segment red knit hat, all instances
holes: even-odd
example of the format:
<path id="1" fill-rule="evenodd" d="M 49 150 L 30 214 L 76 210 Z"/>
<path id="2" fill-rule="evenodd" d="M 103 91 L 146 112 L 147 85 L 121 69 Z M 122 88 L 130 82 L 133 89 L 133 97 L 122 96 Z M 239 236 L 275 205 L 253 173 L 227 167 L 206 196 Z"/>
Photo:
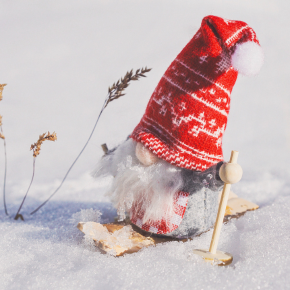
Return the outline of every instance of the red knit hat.
<path id="1" fill-rule="evenodd" d="M 131 135 L 134 140 L 142 143 L 157 156 L 177 166 L 190 169 L 203 171 L 215 164 L 223 160 L 222 145 L 222 139 L 227 123 L 227 118 L 230 107 L 230 95 L 237 78 L 238 71 L 247 74 L 255 74 L 262 65 L 263 59 L 260 46 L 255 33 L 245 22 L 228 20 L 213 16 L 207 16 L 202 21 L 200 29 L 171 64 L 164 74 L 152 95 L 143 117 Z"/>

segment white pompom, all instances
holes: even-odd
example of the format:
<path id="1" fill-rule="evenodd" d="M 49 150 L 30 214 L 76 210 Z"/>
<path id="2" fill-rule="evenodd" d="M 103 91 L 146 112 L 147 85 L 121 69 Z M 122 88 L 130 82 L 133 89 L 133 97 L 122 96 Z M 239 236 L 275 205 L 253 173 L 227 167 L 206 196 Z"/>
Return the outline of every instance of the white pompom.
<path id="1" fill-rule="evenodd" d="M 244 75 L 249 76 L 256 75 L 260 70 L 263 64 L 264 58 L 264 54 L 262 49 L 261 46 L 254 42 L 250 41 L 237 45 L 236 49 L 232 56 L 231 61 L 233 67 L 240 73 Z"/>

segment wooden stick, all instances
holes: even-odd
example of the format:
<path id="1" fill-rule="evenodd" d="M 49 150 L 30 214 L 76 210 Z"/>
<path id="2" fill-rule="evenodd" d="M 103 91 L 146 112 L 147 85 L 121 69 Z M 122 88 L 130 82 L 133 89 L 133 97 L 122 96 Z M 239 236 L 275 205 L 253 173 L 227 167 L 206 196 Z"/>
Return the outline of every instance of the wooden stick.
<path id="1" fill-rule="evenodd" d="M 231 183 L 225 183 L 224 186 L 220 202 L 217 216 L 213 234 L 210 246 L 209 252 L 213 253 L 211 254 L 216 254 L 217 247 L 219 239 L 225 213 L 227 203 L 229 194 L 230 193 Z M 232 151 L 231 153 L 231 157 L 229 163 L 233 163 L 233 164 L 237 163 L 238 153 L 238 151 Z"/>
<path id="2" fill-rule="evenodd" d="M 107 151 L 109 151 L 106 143 L 102 144 L 101 146 L 105 155 L 109 152 Z"/>

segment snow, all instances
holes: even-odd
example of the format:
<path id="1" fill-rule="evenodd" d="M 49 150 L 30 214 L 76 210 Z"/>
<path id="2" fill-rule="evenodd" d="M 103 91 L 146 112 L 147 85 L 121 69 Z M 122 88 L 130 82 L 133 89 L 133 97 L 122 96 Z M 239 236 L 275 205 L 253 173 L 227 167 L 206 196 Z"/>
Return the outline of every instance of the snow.
<path id="1" fill-rule="evenodd" d="M 2 199 L 0 203 L 0 272 L 1 278 L 0 289 L 250 289 L 286 289 L 289 283 L 290 258 L 287 254 L 289 245 L 290 172 L 288 168 L 290 159 L 290 105 L 288 79 L 289 45 L 287 28 L 290 23 L 287 1 L 255 0 L 249 1 L 209 0 L 205 1 L 147 0 L 103 0 L 21 1 L 0 2 L 1 41 L 0 52 L 0 83 L 8 83 L 4 90 L 0 107 L 7 144 L 8 163 L 7 198 L 9 217 L 5 216 Z M 245 21 L 255 30 L 265 53 L 265 64 L 256 77 L 239 77 L 233 91 L 229 121 L 223 141 L 225 160 L 229 159 L 231 149 L 240 150 L 239 161 L 244 171 L 243 179 L 232 189 L 241 197 L 261 205 L 259 210 L 247 213 L 238 220 L 232 220 L 223 227 L 218 249 L 232 253 L 234 262 L 228 267 L 217 267 L 206 263 L 192 253 L 193 248 L 209 248 L 212 230 L 188 242 L 171 242 L 144 249 L 137 253 L 117 258 L 102 254 L 90 244 L 76 227 L 76 222 L 91 219 L 107 222 L 114 220 L 116 213 L 105 194 L 111 179 L 94 180 L 89 174 L 102 154 L 100 144 L 107 142 L 109 149 L 124 140 L 141 118 L 149 98 L 166 68 L 198 29 L 202 18 L 210 14 Z M 125 96 L 113 102 L 106 108 L 90 144 L 72 171 L 67 181 L 58 193 L 43 209 L 33 216 L 28 215 L 53 192 L 87 139 L 106 96 L 107 87 L 132 68 L 136 69 L 146 65 L 153 68 L 148 77 L 130 85 Z M 22 211 L 25 222 L 13 218 L 28 186 L 32 172 L 32 155 L 29 149 L 31 144 L 37 141 L 38 135 L 48 131 L 56 131 L 59 141 L 44 144 L 41 153 L 37 158 L 35 179 Z M 0 189 L 2 185 L 4 158 L 0 153 Z"/>
<path id="2" fill-rule="evenodd" d="M 289 281 L 288 274 L 290 267 L 288 251 L 290 226 L 288 221 L 290 198 L 288 194 L 290 187 L 289 183 L 283 186 L 284 195 L 279 185 L 284 181 L 270 174 L 266 179 L 274 185 L 270 194 L 264 186 L 264 177 L 256 176 L 255 180 L 246 180 L 236 185 L 235 192 L 250 190 L 244 197 L 256 196 L 254 201 L 264 205 L 257 211 L 249 212 L 237 220 L 233 219 L 223 227 L 218 249 L 232 253 L 235 261 L 229 266 L 224 268 L 211 266 L 192 253 L 193 248 L 209 248 L 212 230 L 188 242 L 171 242 L 144 249 L 137 253 L 117 258 L 102 254 L 89 243 L 83 239 L 83 235 L 75 226 L 78 221 L 86 221 L 89 215 L 94 219 L 98 220 L 97 212 L 89 209 L 100 210 L 103 214 L 102 219 L 115 217 L 116 212 L 111 208 L 109 203 L 101 202 L 91 193 L 92 202 L 78 202 L 75 194 L 75 202 L 70 201 L 54 200 L 40 213 L 33 217 L 26 216 L 27 220 L 23 223 L 9 218 L 1 217 L 1 245 L 0 250 L 1 262 L 0 269 L 2 280 L 2 289 L 37 289 L 41 288 L 50 289 L 177 289 L 263 289 L 285 289 Z M 27 203 L 26 212 L 37 204 L 32 197 Z M 100 196 L 106 187 L 98 189 Z M 269 195 L 267 203 L 263 195 Z M 82 214 L 78 213 L 82 207 Z"/>

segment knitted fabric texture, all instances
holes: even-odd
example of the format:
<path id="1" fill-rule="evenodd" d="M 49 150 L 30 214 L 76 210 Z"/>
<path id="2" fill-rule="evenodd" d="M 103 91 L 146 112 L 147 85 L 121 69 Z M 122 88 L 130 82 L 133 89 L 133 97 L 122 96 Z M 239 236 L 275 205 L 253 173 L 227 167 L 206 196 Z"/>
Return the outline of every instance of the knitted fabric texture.
<path id="1" fill-rule="evenodd" d="M 230 96 L 238 74 L 231 64 L 231 57 L 237 44 L 249 41 L 259 44 L 254 31 L 245 22 L 228 20 L 213 16 L 207 16 L 202 21 L 200 29 L 171 64 L 164 74 L 152 95 L 143 117 L 130 136 L 135 140 L 142 143 L 157 156 L 177 166 L 190 169 L 203 171 L 222 160 L 223 160 L 222 139 L 227 123 L 227 119 L 230 107 Z"/>
<path id="2" fill-rule="evenodd" d="M 189 193 L 180 191 L 176 195 L 174 199 L 174 205 L 173 214 L 167 221 L 164 217 L 162 220 L 154 222 L 150 221 L 143 223 L 143 219 L 144 213 L 139 211 L 134 210 L 134 204 L 132 208 L 133 209 L 130 215 L 131 222 L 136 225 L 140 228 L 146 231 L 156 234 L 165 234 L 170 233 L 176 229 L 177 229 L 181 222 L 184 216 L 186 210 L 188 199 Z"/>

